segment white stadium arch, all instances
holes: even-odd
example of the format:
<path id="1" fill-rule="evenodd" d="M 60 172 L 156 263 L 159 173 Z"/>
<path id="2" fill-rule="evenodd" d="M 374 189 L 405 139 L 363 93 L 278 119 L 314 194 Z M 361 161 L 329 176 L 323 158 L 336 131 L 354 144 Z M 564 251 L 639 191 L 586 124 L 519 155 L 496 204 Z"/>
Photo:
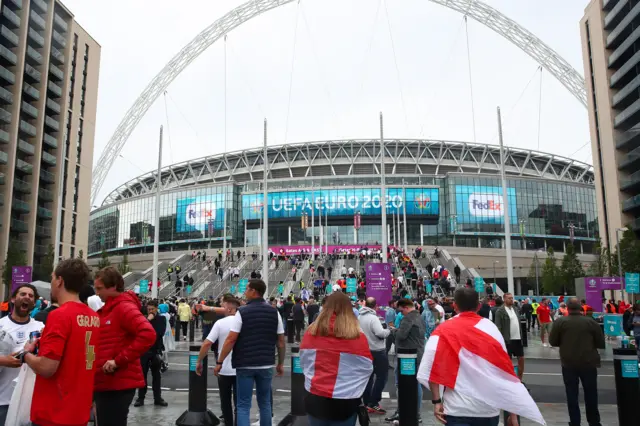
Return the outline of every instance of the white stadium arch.
<path id="1" fill-rule="evenodd" d="M 263 13 L 295 1 L 296 0 L 249 0 L 218 19 L 200 33 L 168 62 L 148 85 L 127 112 L 101 154 L 94 171 L 91 192 L 91 205 L 93 205 L 110 169 L 132 132 L 154 102 L 167 88 L 172 81 L 198 56 L 219 39 L 242 24 Z M 470 17 L 506 38 L 526 53 L 549 72 L 586 107 L 587 103 L 584 79 L 567 61 L 532 33 L 495 9 L 478 0 L 429 0 Z"/>

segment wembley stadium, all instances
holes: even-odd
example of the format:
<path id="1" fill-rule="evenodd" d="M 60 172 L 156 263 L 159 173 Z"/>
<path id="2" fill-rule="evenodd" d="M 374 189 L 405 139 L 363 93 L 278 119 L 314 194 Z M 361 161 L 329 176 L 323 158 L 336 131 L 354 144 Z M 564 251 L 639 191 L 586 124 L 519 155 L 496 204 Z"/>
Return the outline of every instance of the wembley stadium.
<path id="1" fill-rule="evenodd" d="M 160 251 L 189 251 L 221 248 L 226 236 L 228 247 L 258 249 L 260 241 L 264 165 L 268 163 L 268 246 L 310 245 L 313 233 L 315 244 L 375 244 L 381 241 L 380 165 L 380 141 L 373 139 L 307 142 L 268 147 L 266 162 L 262 147 L 204 157 L 165 167 L 161 172 L 160 221 L 155 224 L 156 171 L 145 174 L 116 187 L 90 215 L 89 257 L 97 257 L 104 252 L 112 255 L 152 253 L 155 232 L 159 232 Z M 386 177 L 389 242 L 402 244 L 405 234 L 409 246 L 446 246 L 485 249 L 504 249 L 504 203 L 500 177 L 500 147 L 493 145 L 437 140 L 389 139 L 385 141 L 384 161 Z M 578 253 L 592 253 L 598 234 L 593 166 L 575 160 L 537 151 L 505 147 L 505 167 L 513 249 L 535 251 L 551 247 L 562 252 L 568 241 L 573 241 Z M 354 227 L 354 215 L 358 217 L 359 230 Z"/>

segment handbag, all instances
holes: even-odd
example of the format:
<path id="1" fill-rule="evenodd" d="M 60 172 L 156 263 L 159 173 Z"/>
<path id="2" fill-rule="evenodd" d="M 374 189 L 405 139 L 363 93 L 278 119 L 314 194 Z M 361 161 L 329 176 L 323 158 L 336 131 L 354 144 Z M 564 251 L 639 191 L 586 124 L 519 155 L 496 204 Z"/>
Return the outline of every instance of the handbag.
<path id="1" fill-rule="evenodd" d="M 358 421 L 360 426 L 369 426 L 370 422 L 369 414 L 367 408 L 361 400 L 359 405 L 357 409 Z"/>

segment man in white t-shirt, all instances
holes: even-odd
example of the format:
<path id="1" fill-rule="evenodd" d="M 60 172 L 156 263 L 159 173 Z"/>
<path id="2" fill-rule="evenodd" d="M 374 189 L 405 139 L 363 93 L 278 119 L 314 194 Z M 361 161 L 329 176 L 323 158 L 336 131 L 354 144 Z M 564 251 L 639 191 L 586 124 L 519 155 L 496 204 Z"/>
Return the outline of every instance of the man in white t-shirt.
<path id="1" fill-rule="evenodd" d="M 332 285 L 332 292 L 338 292 L 342 291 L 342 289 L 340 285 L 336 283 Z"/>
<path id="2" fill-rule="evenodd" d="M 239 300 L 232 296 L 227 296 L 223 298 L 222 306 L 225 310 L 225 318 L 216 321 L 201 347 L 196 368 L 196 374 L 202 375 L 203 371 L 202 361 L 209 352 L 213 344 L 218 341 L 221 346 L 225 341 L 231 329 L 237 309 L 240 305 Z M 237 409 L 236 380 L 236 372 L 231 363 L 231 353 L 223 363 L 218 375 L 218 379 L 221 408 L 225 424 L 234 425 L 234 413 Z"/>
<path id="3" fill-rule="evenodd" d="M 443 308 L 440 304 L 439 302 L 435 302 L 434 300 L 435 304 L 435 308 L 438 312 L 440 314 L 440 318 L 438 322 L 439 323 L 441 323 L 445 321 L 445 312 Z"/>
<path id="4" fill-rule="evenodd" d="M 45 325 L 41 322 L 36 321 L 30 317 L 30 313 L 33 309 L 38 296 L 36 288 L 30 284 L 22 284 L 12 292 L 11 302 L 14 306 L 13 312 L 0 320 L 0 350 L 4 351 L 0 359 L 0 425 L 4 425 L 14 387 L 13 380 L 17 378 L 21 367 L 21 362 L 12 355 L 21 351 L 29 340 L 30 333 L 34 331 L 41 331 Z"/>

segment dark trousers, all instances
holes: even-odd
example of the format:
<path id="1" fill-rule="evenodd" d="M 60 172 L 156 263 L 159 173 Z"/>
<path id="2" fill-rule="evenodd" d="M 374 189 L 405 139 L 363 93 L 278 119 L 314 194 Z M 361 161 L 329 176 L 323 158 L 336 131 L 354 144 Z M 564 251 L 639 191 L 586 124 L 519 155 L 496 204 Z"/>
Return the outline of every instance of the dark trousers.
<path id="1" fill-rule="evenodd" d="M 301 340 L 301 333 L 304 327 L 304 321 L 296 320 L 294 320 L 294 326 L 296 335 L 295 338 L 297 342 L 300 342 Z"/>
<path id="2" fill-rule="evenodd" d="M 126 389 L 128 390 L 110 391 L 94 392 L 94 397 L 96 405 L 97 417 L 98 424 L 101 426 L 126 426 L 128 416 L 129 408 L 133 400 L 135 393 L 135 389 Z"/>
<path id="3" fill-rule="evenodd" d="M 532 329 L 536 329 L 535 328 L 537 324 L 539 330 L 540 327 L 539 322 L 538 323 L 538 318 L 536 314 L 532 314 Z"/>
<path id="4" fill-rule="evenodd" d="M 237 417 L 233 414 L 237 412 L 237 409 L 236 376 L 232 376 L 218 375 L 218 381 L 222 414 L 224 418 L 225 424 L 229 426 L 233 425 L 237 425 Z M 233 404 L 231 403 L 233 398 Z"/>
<path id="5" fill-rule="evenodd" d="M 186 337 L 187 337 L 187 333 L 188 321 L 181 321 L 180 324 L 182 329 L 181 331 L 183 338 Z"/>
<path id="6" fill-rule="evenodd" d="M 388 379 L 388 373 L 389 363 L 386 351 L 382 350 L 383 351 L 371 351 L 373 359 L 373 370 L 366 387 L 363 396 L 363 403 L 367 406 L 373 407 L 379 404 L 382 397 L 382 393 Z"/>
<path id="7" fill-rule="evenodd" d="M 161 394 L 161 362 L 159 357 L 157 354 L 148 352 L 140 358 L 142 368 L 142 372 L 145 379 L 145 386 L 139 389 L 138 390 L 138 399 L 144 400 L 147 392 L 148 381 L 147 378 L 149 369 L 151 370 L 152 378 L 152 388 L 154 397 L 154 401 L 158 401 L 162 399 Z"/>
<path id="8" fill-rule="evenodd" d="M 395 341 L 395 340 L 392 334 L 388 334 L 390 335 L 386 338 L 386 353 L 388 354 L 391 348 Z"/>
<path id="9" fill-rule="evenodd" d="M 499 422 L 499 416 L 489 418 L 471 417 L 461 417 L 446 415 L 447 426 L 498 426 Z"/>
<path id="10" fill-rule="evenodd" d="M 579 403 L 579 382 L 582 382 L 585 403 L 586 415 L 589 426 L 601 426 L 598 407 L 597 380 L 597 368 L 578 369 L 562 367 L 563 379 L 565 386 L 570 423 L 571 426 L 579 426 L 581 423 L 581 417 Z"/>
<path id="11" fill-rule="evenodd" d="M 525 315 L 527 323 L 527 330 L 530 331 L 532 322 L 532 314 L 528 312 L 524 314 Z"/>

